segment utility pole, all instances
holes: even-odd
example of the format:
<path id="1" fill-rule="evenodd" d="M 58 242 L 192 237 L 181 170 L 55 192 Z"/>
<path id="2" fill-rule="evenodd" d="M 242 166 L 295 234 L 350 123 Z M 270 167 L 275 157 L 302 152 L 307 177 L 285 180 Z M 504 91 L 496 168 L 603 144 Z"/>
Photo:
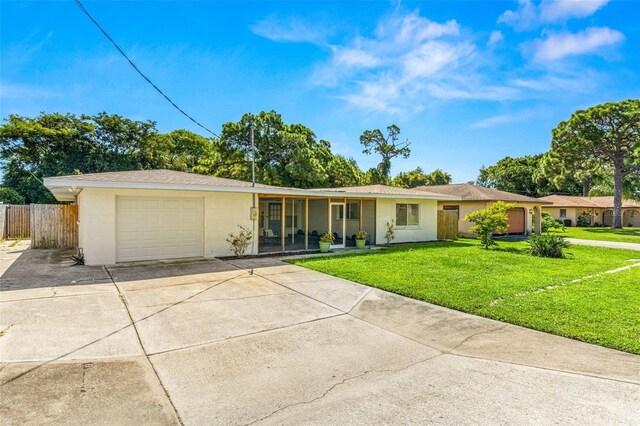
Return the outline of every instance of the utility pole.
<path id="1" fill-rule="evenodd" d="M 254 133 L 254 129 L 253 124 L 250 128 L 250 142 L 251 146 L 252 164 L 252 187 L 255 187 L 255 150 Z"/>
<path id="2" fill-rule="evenodd" d="M 251 212 L 252 226 L 253 235 L 252 242 L 252 254 L 256 254 L 255 251 L 256 229 L 256 221 L 258 218 L 259 213 L 256 207 L 256 195 L 255 190 L 252 195 L 252 200 L 253 200 Z M 254 128 L 251 124 L 250 131 L 250 145 L 252 164 L 252 188 L 255 188 L 255 149 L 254 132 Z M 253 269 L 251 269 L 250 274 L 253 275 Z"/>

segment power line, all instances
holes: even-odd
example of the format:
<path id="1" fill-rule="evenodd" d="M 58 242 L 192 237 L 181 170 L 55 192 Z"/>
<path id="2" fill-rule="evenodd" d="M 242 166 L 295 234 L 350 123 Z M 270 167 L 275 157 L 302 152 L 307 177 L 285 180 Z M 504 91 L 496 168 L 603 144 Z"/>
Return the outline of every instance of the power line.
<path id="1" fill-rule="evenodd" d="M 159 93 L 174 107 L 181 113 L 194 123 L 214 136 L 220 138 L 220 136 L 215 133 L 192 117 L 182 109 L 173 101 L 155 84 L 144 74 L 126 54 L 112 38 L 92 16 L 86 9 L 80 0 L 74 0 L 76 4 L 81 10 L 97 27 L 131 65 L 137 73 L 141 76 Z"/>

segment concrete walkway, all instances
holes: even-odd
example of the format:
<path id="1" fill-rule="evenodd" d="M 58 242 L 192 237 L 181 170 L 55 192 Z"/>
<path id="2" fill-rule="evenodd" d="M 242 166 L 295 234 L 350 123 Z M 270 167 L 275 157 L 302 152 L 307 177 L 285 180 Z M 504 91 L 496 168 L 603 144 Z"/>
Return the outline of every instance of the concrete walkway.
<path id="1" fill-rule="evenodd" d="M 618 242 L 605 241 L 570 238 L 565 239 L 572 244 L 592 246 L 609 248 L 613 248 L 633 250 L 640 251 L 640 244 L 636 243 Z"/>
<path id="2" fill-rule="evenodd" d="M 5 424 L 242 424 L 386 424 L 465 423 L 502 424 L 632 424 L 640 417 L 640 357 L 466 314 L 406 298 L 271 259 L 139 264 L 111 267 L 72 267 L 62 252 L 23 249 L 4 252 L 0 261 L 0 329 L 0 423 Z"/>

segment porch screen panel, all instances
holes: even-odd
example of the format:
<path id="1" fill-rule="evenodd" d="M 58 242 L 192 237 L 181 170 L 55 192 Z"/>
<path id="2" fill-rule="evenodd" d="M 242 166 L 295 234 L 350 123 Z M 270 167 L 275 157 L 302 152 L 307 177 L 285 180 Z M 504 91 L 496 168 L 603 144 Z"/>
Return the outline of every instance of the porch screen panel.
<path id="1" fill-rule="evenodd" d="M 306 215 L 306 201 L 304 198 L 296 199 L 286 199 L 285 208 L 285 251 L 305 250 L 305 233 L 308 231 L 305 229 Z"/>

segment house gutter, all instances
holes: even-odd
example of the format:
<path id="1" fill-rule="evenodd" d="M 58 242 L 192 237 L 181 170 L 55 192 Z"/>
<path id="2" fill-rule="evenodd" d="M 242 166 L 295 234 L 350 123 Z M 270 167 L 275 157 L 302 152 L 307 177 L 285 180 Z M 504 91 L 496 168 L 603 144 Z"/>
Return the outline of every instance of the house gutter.
<path id="1" fill-rule="evenodd" d="M 50 191 L 59 188 L 96 188 L 129 189 L 170 190 L 216 192 L 244 193 L 257 194 L 280 195 L 352 198 L 371 198 L 394 199 L 400 198 L 409 199 L 442 200 L 461 200 L 460 197 L 435 194 L 385 194 L 322 190 L 312 190 L 288 188 L 266 187 L 253 187 L 249 186 L 243 187 L 176 184 L 141 183 L 119 182 L 104 182 L 56 179 L 57 178 L 44 178 L 44 184 Z"/>

